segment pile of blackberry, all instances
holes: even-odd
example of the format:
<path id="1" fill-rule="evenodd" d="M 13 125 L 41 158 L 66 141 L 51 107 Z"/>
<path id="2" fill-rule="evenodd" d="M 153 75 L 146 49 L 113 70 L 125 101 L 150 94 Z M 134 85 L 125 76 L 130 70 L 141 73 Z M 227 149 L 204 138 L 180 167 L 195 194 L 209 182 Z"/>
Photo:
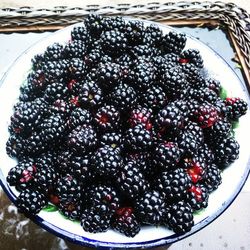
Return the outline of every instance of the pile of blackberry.
<path id="1" fill-rule="evenodd" d="M 185 49 L 186 35 L 172 31 L 166 34 L 156 25 L 145 26 L 141 21 L 126 21 L 121 17 L 107 17 L 91 14 L 84 21 L 84 25 L 72 28 L 70 41 L 64 45 L 55 42 L 41 54 L 35 56 L 32 61 L 32 69 L 27 78 L 27 82 L 20 90 L 20 96 L 10 120 L 9 130 L 10 136 L 7 142 L 6 149 L 9 156 L 17 159 L 17 165 L 9 171 L 7 178 L 9 184 L 16 187 L 20 194 L 17 200 L 18 211 L 29 214 L 36 214 L 49 203 L 54 204 L 63 215 L 72 220 L 78 220 L 85 231 L 96 233 L 105 231 L 111 228 L 129 237 L 134 237 L 143 225 L 165 226 L 179 234 L 183 234 L 191 230 L 194 224 L 193 217 L 194 213 L 208 205 L 209 194 L 221 184 L 221 171 L 237 159 L 239 154 L 239 145 L 233 135 L 232 123 L 247 112 L 247 103 L 239 98 L 220 98 L 221 88 L 220 82 L 204 73 L 203 60 L 198 49 Z"/>

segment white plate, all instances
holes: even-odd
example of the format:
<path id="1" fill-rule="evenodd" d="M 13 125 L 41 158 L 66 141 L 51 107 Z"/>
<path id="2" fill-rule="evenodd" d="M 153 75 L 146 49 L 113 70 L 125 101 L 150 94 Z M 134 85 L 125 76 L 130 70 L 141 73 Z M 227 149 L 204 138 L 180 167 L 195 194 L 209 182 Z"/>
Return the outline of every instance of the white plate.
<path id="1" fill-rule="evenodd" d="M 54 212 L 50 212 L 42 211 L 31 219 L 44 228 L 61 237 L 66 238 L 76 243 L 90 246 L 115 247 L 119 248 L 146 247 L 158 246 L 175 242 L 196 232 L 204 227 L 211 222 L 227 209 L 240 191 L 244 184 L 249 173 L 249 153 L 248 146 L 250 134 L 248 129 L 250 122 L 250 117 L 249 112 L 240 119 L 240 125 L 235 131 L 236 138 L 240 145 L 240 154 L 238 159 L 222 173 L 223 181 L 217 190 L 210 195 L 208 207 L 194 216 L 195 225 L 189 233 L 180 236 L 163 227 L 159 227 L 147 226 L 143 227 L 139 234 L 132 238 L 125 237 L 121 234 L 111 230 L 104 233 L 93 234 L 83 231 L 79 223 L 73 222 L 62 217 L 58 211 Z M 6 142 L 9 136 L 8 129 L 8 124 L 13 111 L 12 108 L 17 101 L 19 94 L 19 89 L 21 84 L 26 81 L 27 75 L 31 68 L 31 60 L 35 55 L 43 52 L 47 46 L 57 42 L 64 44 L 70 40 L 70 32 L 74 26 L 78 26 L 83 24 L 76 24 L 56 32 L 42 40 L 23 53 L 14 63 L 6 73 L 1 81 L 0 98 L 0 112 L 1 116 L 0 125 L 1 132 L 0 143 L 0 182 L 3 188 L 12 201 L 16 200 L 17 191 L 6 183 L 5 179 L 11 167 L 16 166 L 16 161 L 8 157 L 5 150 Z M 224 60 L 210 48 L 194 38 L 187 36 L 187 43 L 185 49 L 190 48 L 195 48 L 199 50 L 204 60 L 204 65 L 211 76 L 219 80 L 228 93 L 228 96 L 237 97 L 241 97 L 249 103 L 249 98 L 247 90 L 245 86 L 239 79 L 234 72 Z M 173 29 L 157 23 L 165 34 Z M 144 21 L 146 26 L 153 22 Z"/>

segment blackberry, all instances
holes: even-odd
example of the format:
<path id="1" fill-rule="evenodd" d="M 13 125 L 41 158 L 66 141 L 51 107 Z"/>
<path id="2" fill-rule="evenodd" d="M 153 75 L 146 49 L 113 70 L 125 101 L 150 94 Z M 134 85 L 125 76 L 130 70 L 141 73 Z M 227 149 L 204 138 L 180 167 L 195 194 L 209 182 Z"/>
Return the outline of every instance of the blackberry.
<path id="1" fill-rule="evenodd" d="M 86 54 L 84 58 L 84 62 L 87 68 L 90 69 L 93 67 L 98 67 L 96 66 L 100 63 L 101 57 L 102 59 L 103 53 L 102 49 L 99 45 L 98 47 L 95 47 L 89 50 Z"/>
<path id="2" fill-rule="evenodd" d="M 153 135 L 151 131 L 147 130 L 143 124 L 139 124 L 131 128 L 126 131 L 124 139 L 125 139 L 125 144 L 126 146 L 129 150 L 142 151 L 148 150 L 152 147 L 153 143 Z"/>
<path id="3" fill-rule="evenodd" d="M 195 110 L 193 110 L 193 120 L 198 123 L 198 125 L 202 128 L 208 128 L 212 126 L 218 119 L 218 113 L 216 109 L 213 105 L 208 103 L 205 103 L 201 105 Z"/>
<path id="4" fill-rule="evenodd" d="M 109 216 L 112 216 L 118 208 L 120 205 L 120 199 L 118 196 L 117 192 L 113 187 L 101 184 L 102 185 L 93 186 L 89 188 L 88 189 L 85 194 L 85 197 L 86 201 L 89 205 L 91 207 L 96 208 L 94 209 L 99 210 L 104 209 L 101 207 L 105 207 L 105 211 L 111 215 Z"/>
<path id="5" fill-rule="evenodd" d="M 102 146 L 107 145 L 109 145 L 113 147 L 114 148 L 119 147 L 121 150 L 123 147 L 123 138 L 122 134 L 114 132 L 108 132 L 104 134 L 100 137 L 100 143 Z"/>
<path id="6" fill-rule="evenodd" d="M 211 145 L 212 145 L 217 141 L 221 139 L 226 138 L 230 136 L 232 127 L 230 123 L 225 119 L 221 118 L 219 118 L 212 126 L 204 130 L 206 141 Z"/>
<path id="7" fill-rule="evenodd" d="M 203 208 L 206 208 L 208 204 L 208 201 L 209 195 L 208 191 L 206 187 L 202 185 L 192 185 L 191 188 L 188 189 L 188 193 L 186 202 L 194 209 L 192 210 L 199 210 Z"/>
<path id="8" fill-rule="evenodd" d="M 162 196 L 161 196 L 159 192 L 155 191 L 150 191 L 142 194 L 142 196 L 138 197 L 135 202 L 135 213 L 138 218 L 141 222 L 142 223 L 153 225 L 157 225 L 161 224 L 166 212 L 165 205 L 166 207 L 166 205 Z"/>
<path id="9" fill-rule="evenodd" d="M 142 62 L 141 62 L 135 66 L 134 70 L 134 74 L 135 88 L 142 90 L 148 89 L 150 86 L 154 84 L 155 76 L 155 70 L 152 63 Z"/>
<path id="10" fill-rule="evenodd" d="M 119 65 L 115 63 L 111 63 L 107 62 L 109 63 L 104 63 L 99 65 L 99 67 L 97 71 L 98 77 L 98 82 L 103 89 L 108 90 L 109 90 L 118 84 L 119 79 L 120 81 L 121 75 L 121 70 L 120 65 Z"/>
<path id="11" fill-rule="evenodd" d="M 171 53 L 180 54 L 181 52 L 184 48 L 186 44 L 186 39 L 187 41 L 186 35 L 183 33 L 177 33 L 173 31 L 170 31 L 168 34 L 167 33 L 163 39 L 163 50 L 167 53 Z"/>
<path id="12" fill-rule="evenodd" d="M 218 187 L 221 183 L 222 182 L 221 171 L 215 164 L 210 164 L 212 165 L 209 165 L 207 170 L 206 175 L 202 183 L 207 189 L 209 193 L 210 193 L 218 188 Z"/>
<path id="13" fill-rule="evenodd" d="M 101 213 L 95 209 L 93 208 L 88 208 L 90 209 L 86 209 L 82 212 L 81 219 L 81 225 L 85 232 L 96 233 L 104 232 L 108 230 L 110 226 L 110 219 L 111 219 L 109 214 Z"/>
<path id="14" fill-rule="evenodd" d="M 44 71 L 45 81 L 49 82 L 58 80 L 64 78 L 67 74 L 67 63 L 65 60 L 61 60 L 59 61 L 51 61 L 45 62 L 47 63 L 43 65 L 42 69 L 43 73 Z"/>
<path id="15" fill-rule="evenodd" d="M 192 99 L 198 101 L 196 102 L 203 104 L 201 103 L 207 102 L 211 104 L 213 104 L 217 102 L 218 98 L 217 94 L 212 90 L 208 88 L 200 88 L 198 89 L 190 88 L 187 92 L 188 97 L 185 99 Z"/>
<path id="16" fill-rule="evenodd" d="M 184 73 L 182 72 L 180 68 L 176 67 L 174 68 L 172 68 L 165 72 L 162 76 L 162 83 L 161 85 L 164 90 L 167 94 L 167 96 L 173 99 L 175 99 L 183 94 L 186 88 L 187 84 L 186 82 Z"/>
<path id="17" fill-rule="evenodd" d="M 134 107 L 137 101 L 137 96 L 136 92 L 133 87 L 123 83 L 120 83 L 119 85 L 115 87 L 108 97 L 112 104 L 117 107 L 122 111 L 129 110 L 129 109 Z"/>
<path id="18" fill-rule="evenodd" d="M 124 164 L 119 171 L 116 177 L 117 177 L 116 182 L 122 194 L 132 200 L 133 200 L 137 197 L 138 197 L 146 191 L 148 187 L 148 184 L 144 176 L 137 166 L 135 161 L 131 161 Z"/>
<path id="19" fill-rule="evenodd" d="M 174 103 L 169 103 L 169 104 L 159 111 L 156 117 L 156 125 L 160 130 L 163 129 L 167 129 L 165 130 L 172 129 L 182 129 L 184 126 L 184 117 L 182 113 L 179 108 L 178 109 Z"/>
<path id="20" fill-rule="evenodd" d="M 73 129 L 80 125 L 85 125 L 83 124 L 90 125 L 91 125 L 92 121 L 93 118 L 91 114 L 88 110 L 81 108 L 75 108 L 71 113 L 67 122 L 68 127 L 72 130 Z"/>
<path id="21" fill-rule="evenodd" d="M 33 189 L 26 189 L 22 191 L 21 192 L 17 198 L 16 202 L 16 206 L 17 206 L 19 212 L 26 213 L 34 215 L 40 212 L 40 211 L 47 203 L 47 201 L 44 195 L 37 190 Z"/>
<path id="22" fill-rule="evenodd" d="M 179 161 L 181 156 L 181 152 L 177 144 L 178 143 L 168 142 L 163 142 L 156 145 L 154 153 L 154 160 L 157 166 L 160 167 L 165 170 L 170 168 L 172 167 L 176 167 Z"/>
<path id="23" fill-rule="evenodd" d="M 55 43 L 47 47 L 43 55 L 45 60 L 45 61 L 50 60 L 58 60 L 63 58 L 63 45 L 62 45 L 58 43 Z"/>
<path id="24" fill-rule="evenodd" d="M 103 19 L 100 15 L 94 14 L 90 14 L 85 18 L 84 23 L 85 27 L 92 37 L 92 38 L 96 39 L 99 38 L 100 35 L 103 30 Z"/>
<path id="25" fill-rule="evenodd" d="M 73 108 L 73 106 L 65 100 L 57 99 L 51 106 L 50 104 L 50 108 L 48 112 L 52 115 L 57 115 L 57 114 L 61 116 L 63 118 L 61 119 L 67 120 L 70 115 L 71 111 Z"/>
<path id="26" fill-rule="evenodd" d="M 64 135 L 64 133 L 66 129 L 65 121 L 62 116 L 63 115 L 57 114 L 53 114 L 47 118 L 43 120 L 39 126 L 40 131 L 41 131 L 39 135 L 42 141 L 45 142 L 57 141 L 61 139 Z"/>
<path id="27" fill-rule="evenodd" d="M 229 119 L 232 120 L 236 120 L 241 117 L 241 116 L 246 114 L 247 110 L 248 107 L 246 102 L 242 99 L 238 98 L 226 98 L 225 102 L 227 109 L 227 114 Z"/>
<path id="28" fill-rule="evenodd" d="M 120 154 L 120 150 L 117 148 L 113 148 L 112 146 L 106 145 L 97 150 L 93 155 L 91 158 L 92 166 L 94 172 L 102 176 L 113 176 L 115 177 L 119 169 L 122 165 L 122 158 Z"/>
<path id="29" fill-rule="evenodd" d="M 103 96 L 101 88 L 94 82 L 92 81 L 88 82 L 87 82 L 82 85 L 81 91 L 79 94 L 79 101 L 81 105 L 85 108 L 94 108 L 98 106 L 102 101 Z"/>
<path id="30" fill-rule="evenodd" d="M 166 94 L 161 87 L 156 85 L 151 85 L 147 91 L 142 93 L 140 103 L 141 101 L 142 106 L 144 106 L 152 109 L 156 111 L 157 111 L 165 106 L 166 106 L 168 99 L 166 95 Z"/>
<path id="31" fill-rule="evenodd" d="M 105 31 L 112 30 L 117 30 L 123 32 L 125 28 L 126 24 L 123 18 L 119 16 L 115 16 L 117 17 L 105 17 L 103 20 L 103 27 Z"/>
<path id="32" fill-rule="evenodd" d="M 166 220 L 167 226 L 176 233 L 179 234 L 184 234 L 190 231 L 192 227 L 194 224 L 193 215 L 193 211 L 190 205 L 185 203 L 184 201 L 179 201 L 177 202 L 172 204 L 167 207 Z"/>
<path id="33" fill-rule="evenodd" d="M 60 211 L 67 217 L 71 219 L 77 219 L 80 217 L 81 205 L 82 190 L 80 185 L 78 181 L 72 176 L 68 174 L 60 179 L 59 180 L 56 189 L 57 195 L 58 193 L 59 201 L 60 201 L 58 206 Z"/>
<path id="34" fill-rule="evenodd" d="M 145 29 L 143 23 L 139 21 L 130 21 L 126 23 L 125 35 L 127 39 L 129 45 L 134 46 L 140 44 L 142 44 L 145 33 Z"/>
<path id="35" fill-rule="evenodd" d="M 200 54 L 199 50 L 195 49 L 187 49 L 182 52 L 180 56 L 179 61 L 180 64 L 184 63 L 191 63 L 195 65 L 195 67 L 199 68 L 203 68 L 203 60 Z"/>
<path id="36" fill-rule="evenodd" d="M 73 155 L 73 152 L 69 150 L 64 150 L 66 151 L 62 151 L 58 152 L 58 155 L 56 161 L 56 165 L 57 171 L 61 174 L 65 175 L 68 171 L 70 169 L 71 159 Z"/>
<path id="37" fill-rule="evenodd" d="M 58 99 L 61 99 L 65 100 L 67 99 L 68 89 L 66 85 L 62 82 L 54 82 L 47 86 L 47 87 L 44 93 L 44 98 L 48 103 L 52 103 Z"/>
<path id="38" fill-rule="evenodd" d="M 79 125 L 73 130 L 69 133 L 67 140 L 68 146 L 71 151 L 75 152 L 79 152 L 84 153 L 89 151 L 95 148 L 97 144 L 97 137 L 96 133 L 91 125 Z"/>
<path id="39" fill-rule="evenodd" d="M 215 161 L 220 169 L 222 169 L 224 168 L 235 161 L 239 156 L 239 147 L 240 147 L 237 141 L 232 137 L 227 137 L 229 138 L 224 138 L 220 140 L 214 145 Z"/>
<path id="40" fill-rule="evenodd" d="M 132 110 L 130 114 L 129 120 L 128 121 L 131 127 L 133 127 L 139 124 L 143 124 L 144 125 L 146 129 L 150 130 L 152 128 L 152 124 L 150 120 L 152 117 L 152 110 L 149 108 L 145 108 L 141 106 L 138 106 L 138 107 Z"/>
<path id="41" fill-rule="evenodd" d="M 139 233 L 140 229 L 140 225 L 135 215 L 134 214 L 133 209 L 130 207 L 122 207 L 117 210 L 115 215 L 112 221 L 112 225 L 111 223 L 113 229 L 123 234 L 128 237 L 133 237 Z"/>
<path id="42" fill-rule="evenodd" d="M 185 75 L 186 80 L 190 87 L 196 89 L 201 89 L 205 87 L 206 85 L 206 80 L 204 74 L 204 72 L 196 67 L 192 64 L 186 63 L 187 64 L 181 63 L 180 66 Z"/>
<path id="43" fill-rule="evenodd" d="M 117 129 L 119 127 L 120 123 L 120 113 L 114 106 L 110 105 L 106 105 L 104 106 L 99 108 L 96 113 L 94 119 L 94 121 L 99 129 L 103 131 L 113 131 Z"/>
<path id="44" fill-rule="evenodd" d="M 71 39 L 72 41 L 76 40 L 80 40 L 86 44 L 87 45 L 91 42 L 91 38 L 87 31 L 86 27 L 82 26 L 76 26 L 78 27 L 73 27 L 73 30 L 71 32 Z"/>
<path id="45" fill-rule="evenodd" d="M 167 172 L 162 172 L 154 181 L 154 186 L 156 190 L 158 190 L 167 202 L 172 202 L 181 200 L 187 197 L 187 193 L 189 188 L 191 188 L 191 180 L 189 176 L 184 169 L 180 168 L 178 168 L 174 170 L 170 170 Z"/>
<path id="46" fill-rule="evenodd" d="M 84 79 L 87 73 L 86 65 L 81 58 L 72 58 L 68 64 L 67 67 L 68 73 L 68 77 L 72 79 L 80 81 L 80 80 Z M 69 84 L 67 87 L 69 88 Z"/>
<path id="47" fill-rule="evenodd" d="M 155 48 L 151 47 L 150 45 L 144 44 L 142 45 L 138 45 L 131 48 L 130 53 L 131 57 L 135 59 L 137 59 L 139 57 L 149 57 L 156 56 L 161 52 Z"/>
<path id="48" fill-rule="evenodd" d="M 213 78 L 207 78 L 205 84 L 206 82 L 206 87 L 210 89 L 211 90 L 213 90 L 219 97 L 221 90 L 221 85 L 220 81 Z"/>
<path id="49" fill-rule="evenodd" d="M 111 56 L 116 56 L 116 57 L 120 55 L 126 50 L 127 46 L 127 39 L 123 33 L 117 30 L 109 30 L 111 31 L 106 31 L 102 33 L 101 38 L 101 44 L 104 52 Z"/>
<path id="50" fill-rule="evenodd" d="M 208 165 L 212 164 L 214 162 L 215 158 L 214 152 L 212 150 L 208 145 L 207 143 L 204 143 L 202 147 L 201 145 L 200 148 L 198 150 L 197 155 L 203 159 L 206 163 Z"/>
<path id="51" fill-rule="evenodd" d="M 144 40 L 147 44 L 152 45 L 156 47 L 160 47 L 162 43 L 163 36 L 163 32 L 162 31 L 158 26 L 154 24 L 150 24 L 150 25 L 146 27 Z"/>
<path id="52" fill-rule="evenodd" d="M 27 158 L 29 159 L 24 159 L 19 162 L 18 163 L 15 167 L 12 167 L 8 173 L 7 177 L 6 179 L 9 184 L 9 185 L 14 186 L 19 191 L 28 189 L 28 188 L 33 186 L 35 177 L 37 170 L 36 166 L 32 160 L 33 159 Z"/>
<path id="53" fill-rule="evenodd" d="M 126 54 L 121 55 L 120 57 L 116 58 L 115 62 L 120 65 L 123 69 L 127 69 L 128 72 L 130 67 L 131 69 L 134 65 L 134 59 L 130 56 L 132 55 Z"/>
<path id="54" fill-rule="evenodd" d="M 64 52 L 65 58 L 70 58 L 68 59 L 77 58 L 84 58 L 84 57 L 86 53 L 85 43 L 83 41 L 79 40 L 72 40 L 74 41 L 70 41 L 64 48 Z"/>

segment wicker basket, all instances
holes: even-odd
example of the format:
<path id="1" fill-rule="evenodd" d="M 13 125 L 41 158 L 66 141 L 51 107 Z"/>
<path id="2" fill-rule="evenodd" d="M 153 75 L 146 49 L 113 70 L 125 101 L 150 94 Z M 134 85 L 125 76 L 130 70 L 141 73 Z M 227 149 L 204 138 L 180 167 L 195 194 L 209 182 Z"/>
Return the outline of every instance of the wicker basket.
<path id="1" fill-rule="evenodd" d="M 227 28 L 230 37 L 233 43 L 243 69 L 247 84 L 248 89 L 250 89 L 250 15 L 243 9 L 231 3 L 227 4 L 222 2 L 183 2 L 168 2 L 164 4 L 156 3 L 152 3 L 144 5 L 140 5 L 122 4 L 106 6 L 92 5 L 88 5 L 85 7 L 74 7 L 60 6 L 49 9 L 37 9 L 29 7 L 13 8 L 8 8 L 0 9 L 0 32 L 23 31 L 31 31 L 56 30 L 71 24 L 82 21 L 85 16 L 92 12 L 104 15 L 119 15 L 137 17 L 143 19 L 156 21 L 172 25 L 197 24 L 222 25 Z"/>

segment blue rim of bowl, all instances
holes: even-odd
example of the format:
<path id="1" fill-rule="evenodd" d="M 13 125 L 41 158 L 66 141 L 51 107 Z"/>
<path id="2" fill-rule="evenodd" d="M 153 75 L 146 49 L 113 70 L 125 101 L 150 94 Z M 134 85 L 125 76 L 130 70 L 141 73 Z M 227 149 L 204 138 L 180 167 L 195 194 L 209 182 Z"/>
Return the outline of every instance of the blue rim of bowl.
<path id="1" fill-rule="evenodd" d="M 131 249 L 148 248 L 159 247 L 165 245 L 170 245 L 178 241 L 188 237 L 199 231 L 204 228 L 211 223 L 221 215 L 233 202 L 241 191 L 250 173 L 250 156 L 247 163 L 246 169 L 239 183 L 231 197 L 214 213 L 212 215 L 208 216 L 193 226 L 190 232 L 181 235 L 179 234 L 174 234 L 166 237 L 144 242 L 135 242 L 121 243 L 95 240 L 82 236 L 71 233 L 56 226 L 46 221 L 37 215 L 24 214 L 27 217 L 47 231 L 59 237 L 67 240 L 79 245 L 90 247 L 96 247 L 104 249 L 116 249 L 127 248 Z M 190 35 L 186 34 L 188 38 L 206 47 L 218 58 L 224 62 L 227 66 L 235 75 L 238 79 L 238 81 L 241 85 L 242 88 L 246 89 L 246 87 L 232 68 L 214 49 L 199 40 L 195 38 Z M 55 35 L 53 33 L 41 39 L 37 42 L 24 51 L 21 55 L 17 57 L 11 65 L 3 75 L 0 81 L 0 88 L 8 74 L 9 70 L 17 63 L 21 57 L 33 48 L 36 44 L 45 40 L 49 37 Z M 7 195 L 12 202 L 16 205 L 16 195 L 12 191 L 6 181 L 0 168 L 0 184 Z M 159 27 L 176 31 L 172 27 L 155 22 L 133 18 L 125 17 L 125 19 L 130 20 L 138 20 L 148 24 L 155 24 Z M 73 29 L 71 28 L 78 24 L 74 24 L 67 27 L 61 30 L 56 31 L 56 33 L 63 32 L 67 29 Z M 248 99 L 247 102 L 250 103 L 249 93 L 247 90 L 248 96 L 247 94 Z"/>

